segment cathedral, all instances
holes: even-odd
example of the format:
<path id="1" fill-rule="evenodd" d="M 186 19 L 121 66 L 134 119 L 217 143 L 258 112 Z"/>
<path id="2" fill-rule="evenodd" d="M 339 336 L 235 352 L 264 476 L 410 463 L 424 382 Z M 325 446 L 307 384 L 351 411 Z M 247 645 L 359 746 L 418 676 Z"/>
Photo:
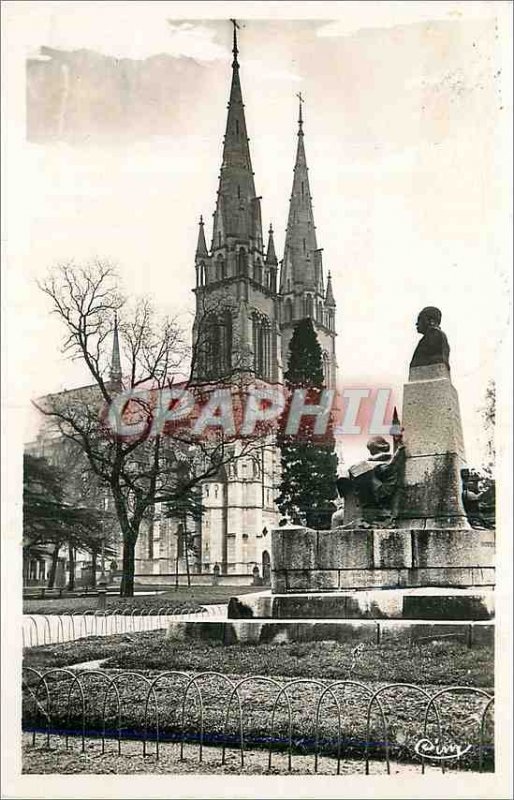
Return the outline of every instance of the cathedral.
<path id="1" fill-rule="evenodd" d="M 300 96 L 296 154 L 283 257 L 279 267 L 271 224 L 265 241 L 262 228 L 261 199 L 256 191 L 245 118 L 238 55 L 237 30 L 234 24 L 232 73 L 221 168 L 209 247 L 204 220 L 200 218 L 195 261 L 195 286 L 196 310 L 193 339 L 198 354 L 195 372 L 197 379 L 211 381 L 241 373 L 269 383 L 281 383 L 287 366 L 289 344 L 296 322 L 307 317 L 312 320 L 322 349 L 326 387 L 335 387 L 337 366 L 335 352 L 335 303 L 330 273 L 325 282 L 321 250 L 318 246 L 310 192 L 303 125 L 302 101 Z M 221 574 L 247 575 L 258 570 L 265 583 L 269 575 L 271 529 L 277 525 L 279 517 L 275 504 L 280 462 L 279 453 L 271 441 L 256 454 L 238 459 L 225 471 L 203 486 L 204 512 L 201 523 L 201 572 L 219 570 Z"/>
<path id="2" fill-rule="evenodd" d="M 198 383 L 236 382 L 238 375 L 261 382 L 281 385 L 287 366 L 289 343 L 296 323 L 303 318 L 311 318 L 322 350 L 326 387 L 335 388 L 337 367 L 335 353 L 335 303 L 330 273 L 325 281 L 321 250 L 318 246 L 309 183 L 301 96 L 299 110 L 296 152 L 283 257 L 279 264 L 271 224 L 264 240 L 260 200 L 255 187 L 242 96 L 237 32 L 234 24 L 232 73 L 221 168 L 211 233 L 200 218 L 195 258 L 195 319 L 193 327 L 194 377 Z M 136 547 L 136 581 L 143 583 L 168 583 L 179 573 L 231 576 L 230 581 L 250 582 L 256 578 L 267 584 L 270 572 L 271 531 L 279 522 L 279 513 L 275 504 L 280 474 L 280 455 L 271 438 L 247 454 L 239 452 L 228 466 L 202 485 L 202 520 L 186 520 L 186 530 L 155 508 L 151 519 L 143 523 Z M 43 428 L 36 441 L 26 451 L 53 459 L 58 442 Z M 109 378 L 112 385 L 122 387 L 122 370 L 116 322 Z M 121 561 L 121 536 L 112 513 L 108 540 L 119 550 L 117 562 Z M 95 385 L 71 391 L 94 399 L 98 392 Z M 112 500 L 106 495 L 102 502 L 105 512 L 111 512 Z"/>

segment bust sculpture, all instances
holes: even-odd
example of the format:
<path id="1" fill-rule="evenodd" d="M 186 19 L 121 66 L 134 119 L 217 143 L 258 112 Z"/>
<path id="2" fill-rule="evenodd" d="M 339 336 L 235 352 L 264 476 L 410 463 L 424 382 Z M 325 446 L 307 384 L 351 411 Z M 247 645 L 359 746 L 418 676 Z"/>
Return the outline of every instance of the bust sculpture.
<path id="1" fill-rule="evenodd" d="M 416 330 L 423 335 L 414 352 L 410 365 L 411 368 L 424 366 L 441 363 L 446 365 L 449 370 L 449 354 L 450 350 L 447 338 L 445 334 L 440 327 L 442 315 L 440 309 L 430 306 L 424 308 L 419 314 L 416 323 Z"/>

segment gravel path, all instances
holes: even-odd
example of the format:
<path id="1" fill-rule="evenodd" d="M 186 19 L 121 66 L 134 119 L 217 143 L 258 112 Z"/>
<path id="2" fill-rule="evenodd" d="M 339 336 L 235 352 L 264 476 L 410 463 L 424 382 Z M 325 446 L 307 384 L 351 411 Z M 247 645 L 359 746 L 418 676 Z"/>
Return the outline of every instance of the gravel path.
<path id="1" fill-rule="evenodd" d="M 225 766 L 221 765 L 221 749 L 204 747 L 203 763 L 198 762 L 198 746 L 184 748 L 184 761 L 179 760 L 180 746 L 173 743 L 161 743 L 159 761 L 152 755 L 142 756 L 142 744 L 138 742 L 123 741 L 121 755 L 117 754 L 115 741 L 106 741 L 106 753 L 101 755 L 101 744 L 98 740 L 86 739 L 86 752 L 81 753 L 79 741 L 70 739 L 70 750 L 65 749 L 64 742 L 50 750 L 43 746 L 44 737 L 40 736 L 35 748 L 31 746 L 32 735 L 24 733 L 23 738 L 23 774 L 69 774 L 76 773 L 99 774 L 128 774 L 132 773 L 167 774 L 288 774 L 288 760 L 285 754 L 273 754 L 272 769 L 268 772 L 268 753 L 263 751 L 250 751 L 245 753 L 245 765 L 241 767 L 239 750 L 227 749 Z M 314 774 L 314 756 L 293 755 L 291 774 Z M 411 764 L 402 764 L 392 762 L 391 775 L 421 775 L 421 767 Z M 341 761 L 341 775 L 365 774 L 364 761 Z M 324 757 L 319 759 L 318 774 L 336 775 L 336 760 Z M 370 774 L 386 774 L 385 761 L 370 761 Z M 425 770 L 427 777 L 441 772 L 439 768 L 427 766 Z M 147 748 L 152 753 L 152 743 Z"/>

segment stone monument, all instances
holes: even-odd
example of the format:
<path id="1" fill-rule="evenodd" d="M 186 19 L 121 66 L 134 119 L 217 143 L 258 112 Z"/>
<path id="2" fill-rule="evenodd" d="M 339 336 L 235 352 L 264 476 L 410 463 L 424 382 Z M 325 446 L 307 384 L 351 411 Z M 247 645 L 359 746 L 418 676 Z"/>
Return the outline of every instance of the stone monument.
<path id="1" fill-rule="evenodd" d="M 369 457 L 353 466 L 338 480 L 338 491 L 343 502 L 333 516 L 332 530 L 314 530 L 303 526 L 286 524 L 272 531 L 271 591 L 231 598 L 226 621 L 198 623 L 173 623 L 169 636 L 195 636 L 221 639 L 224 643 L 328 640 L 377 642 L 455 637 L 465 646 L 494 639 L 494 529 L 470 526 L 463 502 L 463 493 L 468 507 L 476 510 L 476 493 L 461 484 L 466 467 L 457 393 L 450 380 L 448 340 L 440 328 L 441 312 L 429 306 L 418 315 L 417 328 L 422 335 L 411 362 L 408 381 L 404 389 L 402 427 L 395 411 L 391 433 L 393 450 L 385 437 L 374 437 L 367 442 Z"/>
<path id="2" fill-rule="evenodd" d="M 451 383 L 448 340 L 440 327 L 441 313 L 436 307 L 426 307 L 419 314 L 416 324 L 417 331 L 423 335 L 416 348 L 410 364 L 408 383 L 403 388 L 403 418 L 405 453 L 405 469 L 402 489 L 397 511 L 398 525 L 405 528 L 414 526 L 429 529 L 469 529 L 469 523 L 463 505 L 461 471 L 466 468 L 466 463 L 457 391 Z"/>

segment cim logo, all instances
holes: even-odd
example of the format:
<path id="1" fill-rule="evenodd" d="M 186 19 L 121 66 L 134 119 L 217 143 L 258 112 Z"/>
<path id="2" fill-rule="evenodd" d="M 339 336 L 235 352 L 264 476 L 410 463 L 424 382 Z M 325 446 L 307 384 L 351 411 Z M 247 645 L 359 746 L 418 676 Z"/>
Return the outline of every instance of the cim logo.
<path id="1" fill-rule="evenodd" d="M 459 759 L 472 748 L 472 744 L 462 745 L 450 742 L 443 745 L 437 738 L 433 741 L 428 738 L 423 738 L 418 741 L 414 747 L 416 754 L 424 758 L 441 761 L 446 760 Z"/>

